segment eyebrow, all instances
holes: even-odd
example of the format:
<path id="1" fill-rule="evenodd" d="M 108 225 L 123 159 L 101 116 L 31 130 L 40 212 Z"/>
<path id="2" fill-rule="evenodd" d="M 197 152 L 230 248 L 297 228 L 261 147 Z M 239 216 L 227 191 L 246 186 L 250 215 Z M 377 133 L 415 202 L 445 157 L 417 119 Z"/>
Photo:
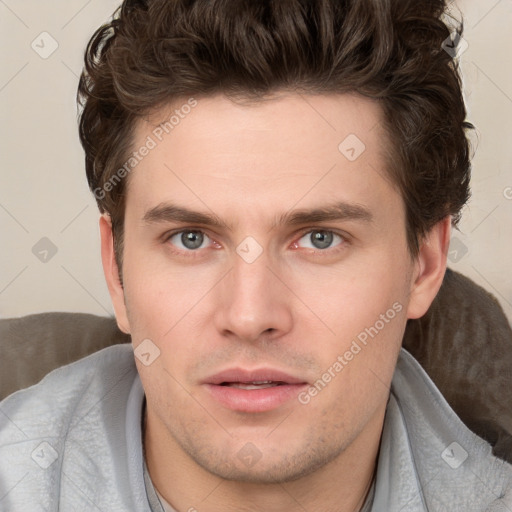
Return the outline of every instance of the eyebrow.
<path id="1" fill-rule="evenodd" d="M 283 225 L 295 226 L 299 225 L 329 221 L 353 220 L 371 223 L 374 218 L 370 210 L 360 204 L 341 202 L 343 201 L 317 208 L 295 210 L 281 214 L 272 225 L 271 229 Z M 228 225 L 213 213 L 195 211 L 179 205 L 168 203 L 162 203 L 146 211 L 142 220 L 147 224 L 169 223 L 176 222 L 204 225 L 219 228 L 226 227 L 231 230 L 233 226 Z"/>

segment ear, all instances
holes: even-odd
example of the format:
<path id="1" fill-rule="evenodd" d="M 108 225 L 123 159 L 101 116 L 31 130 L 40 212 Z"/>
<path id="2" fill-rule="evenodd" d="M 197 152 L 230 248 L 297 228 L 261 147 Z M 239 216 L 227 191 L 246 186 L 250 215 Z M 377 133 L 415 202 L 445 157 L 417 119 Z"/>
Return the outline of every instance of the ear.
<path id="1" fill-rule="evenodd" d="M 430 230 L 421 242 L 419 253 L 416 259 L 411 285 L 410 298 L 407 313 L 407 318 L 414 319 L 419 318 L 424 315 L 427 311 L 438 292 L 442 284 L 446 269 L 451 230 L 451 216 L 447 216 Z"/>
<path id="2" fill-rule="evenodd" d="M 115 257 L 113 239 L 112 225 L 110 216 L 107 214 L 102 214 L 99 221 L 101 241 L 101 254 L 104 273 L 114 309 L 118 327 L 123 333 L 130 334 L 130 329 L 127 314 L 123 288 L 120 281 L 119 275 L 119 271 Z"/>

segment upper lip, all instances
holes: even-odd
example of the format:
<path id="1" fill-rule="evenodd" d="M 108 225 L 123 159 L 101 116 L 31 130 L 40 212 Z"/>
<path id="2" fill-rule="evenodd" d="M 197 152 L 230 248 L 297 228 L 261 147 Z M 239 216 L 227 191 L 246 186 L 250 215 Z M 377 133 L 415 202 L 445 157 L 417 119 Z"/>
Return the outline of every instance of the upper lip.
<path id="1" fill-rule="evenodd" d="M 262 381 L 282 382 L 288 384 L 305 384 L 306 382 L 302 379 L 290 375 L 280 370 L 269 368 L 265 368 L 249 370 L 238 368 L 231 368 L 220 372 L 205 379 L 203 383 L 211 384 L 232 383 L 236 382 L 241 383 L 246 383 Z"/>

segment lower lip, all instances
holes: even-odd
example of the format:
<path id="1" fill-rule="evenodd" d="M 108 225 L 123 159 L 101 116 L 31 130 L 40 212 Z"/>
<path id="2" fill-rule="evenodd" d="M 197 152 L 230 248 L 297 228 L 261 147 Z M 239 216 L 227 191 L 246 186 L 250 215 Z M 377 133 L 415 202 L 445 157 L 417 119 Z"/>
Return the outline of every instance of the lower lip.
<path id="1" fill-rule="evenodd" d="M 205 387 L 212 396 L 216 400 L 224 406 L 235 411 L 255 413 L 269 411 L 275 409 L 289 400 L 297 397 L 299 393 L 307 387 L 307 384 L 285 384 L 266 388 L 249 390 L 228 386 L 209 384 L 205 384 Z"/>

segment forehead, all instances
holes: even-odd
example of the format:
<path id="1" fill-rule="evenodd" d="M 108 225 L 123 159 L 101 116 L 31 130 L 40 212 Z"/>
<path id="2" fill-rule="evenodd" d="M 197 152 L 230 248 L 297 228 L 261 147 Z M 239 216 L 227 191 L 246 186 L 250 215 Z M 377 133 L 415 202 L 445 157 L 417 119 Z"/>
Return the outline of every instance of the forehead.
<path id="1" fill-rule="evenodd" d="M 192 203 L 203 211 L 208 204 L 229 207 L 243 198 L 247 215 L 273 207 L 286 210 L 299 201 L 303 207 L 316 205 L 316 199 L 323 201 L 345 200 L 360 203 L 387 193 L 388 199 L 391 187 L 385 178 L 385 153 L 387 137 L 383 129 L 381 107 L 377 102 L 355 95 L 312 95 L 285 94 L 255 102 L 235 102 L 222 95 L 178 100 L 138 121 L 135 127 L 134 151 L 146 145 L 151 147 L 129 178 L 127 203 L 145 210 L 171 198 L 174 203 Z"/>
<path id="2" fill-rule="evenodd" d="M 329 148 L 338 149 L 338 144 L 349 135 L 356 137 L 364 144 L 372 144 L 384 135 L 382 128 L 382 109 L 377 101 L 354 94 L 312 95 L 282 92 L 270 97 L 266 97 L 256 100 L 232 100 L 221 94 L 199 98 L 181 98 L 166 106 L 159 108 L 144 119 L 139 119 L 135 128 L 135 136 L 140 142 L 148 133 L 160 144 L 179 147 L 184 142 L 196 144 L 198 148 L 210 145 L 212 141 L 220 148 L 232 149 L 235 144 L 244 144 L 244 149 L 260 149 L 256 143 L 269 143 L 268 150 L 293 150 L 292 153 L 303 157 L 312 149 L 320 143 Z M 310 144 L 303 145 L 307 138 Z M 193 133 L 194 141 L 189 139 Z"/>

